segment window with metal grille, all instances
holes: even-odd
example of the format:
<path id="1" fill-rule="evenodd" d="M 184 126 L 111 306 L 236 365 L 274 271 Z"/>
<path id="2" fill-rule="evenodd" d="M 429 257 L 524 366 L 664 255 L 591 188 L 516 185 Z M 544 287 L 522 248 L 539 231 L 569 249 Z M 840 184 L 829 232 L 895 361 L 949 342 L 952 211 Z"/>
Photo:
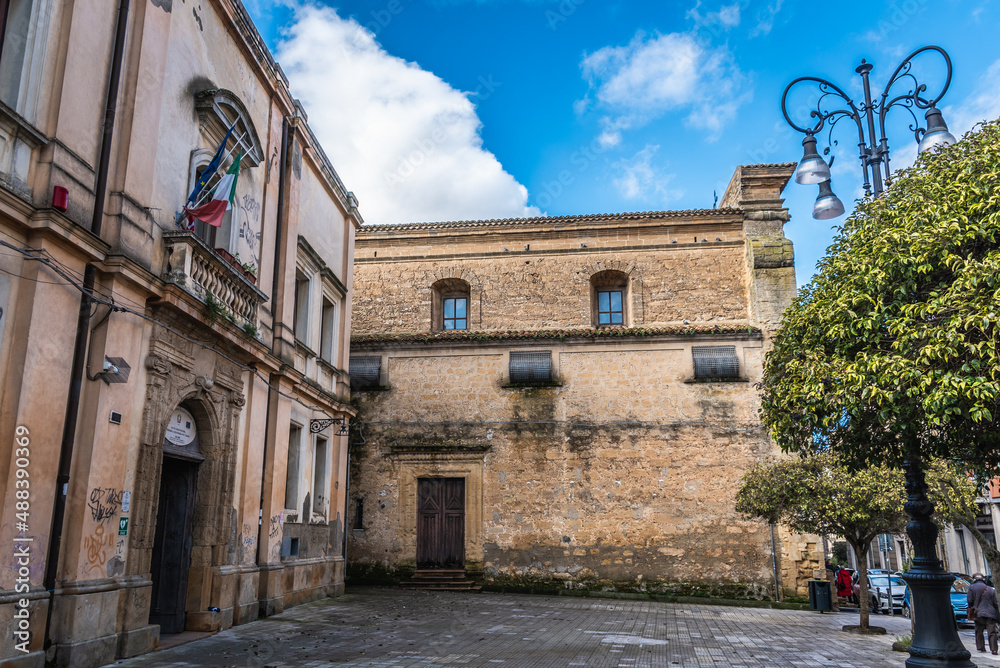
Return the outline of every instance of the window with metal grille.
<path id="1" fill-rule="evenodd" d="M 375 388 L 380 387 L 381 356 L 350 356 L 350 376 L 351 388 L 359 390 Z"/>
<path id="2" fill-rule="evenodd" d="M 605 325 L 624 324 L 622 291 L 618 290 L 607 291 L 603 290 L 597 291 L 598 301 L 598 325 Z"/>
<path id="3" fill-rule="evenodd" d="M 509 369 L 510 383 L 550 382 L 552 378 L 552 355 L 551 351 L 512 352 L 509 355 Z"/>
<path id="4" fill-rule="evenodd" d="M 463 296 L 458 298 L 445 298 L 443 301 L 443 330 L 463 330 L 467 329 L 467 308 L 468 300 Z"/>
<path id="5" fill-rule="evenodd" d="M 695 379 L 710 378 L 739 378 L 739 362 L 736 352 L 735 346 L 693 346 L 692 350 L 695 375 Z"/>

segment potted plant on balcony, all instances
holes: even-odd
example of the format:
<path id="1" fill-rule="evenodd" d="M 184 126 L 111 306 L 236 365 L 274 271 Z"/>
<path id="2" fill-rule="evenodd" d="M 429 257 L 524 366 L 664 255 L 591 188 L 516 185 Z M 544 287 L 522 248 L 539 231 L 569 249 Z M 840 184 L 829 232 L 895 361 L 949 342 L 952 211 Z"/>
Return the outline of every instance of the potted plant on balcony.
<path id="1" fill-rule="evenodd" d="M 242 271 L 244 275 L 252 284 L 256 284 L 257 274 L 257 268 L 253 261 L 249 262 L 243 262 L 237 252 L 235 259 L 235 266 Z"/>
<path id="2" fill-rule="evenodd" d="M 225 260 L 231 264 L 234 264 L 235 259 L 231 253 L 227 250 L 223 248 L 214 248 L 215 252 L 219 255 Z"/>

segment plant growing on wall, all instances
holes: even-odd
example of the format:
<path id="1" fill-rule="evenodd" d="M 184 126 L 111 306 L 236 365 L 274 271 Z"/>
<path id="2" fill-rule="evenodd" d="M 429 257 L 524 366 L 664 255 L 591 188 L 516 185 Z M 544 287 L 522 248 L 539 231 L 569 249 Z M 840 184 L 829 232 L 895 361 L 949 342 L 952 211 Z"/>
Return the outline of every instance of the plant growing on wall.
<path id="1" fill-rule="evenodd" d="M 213 325 L 221 318 L 231 319 L 229 313 L 224 304 L 217 299 L 212 292 L 207 291 L 205 295 L 205 314 L 207 323 Z"/>
<path id="2" fill-rule="evenodd" d="M 860 625 L 862 631 L 869 628 L 867 561 L 872 542 L 879 534 L 900 532 L 906 524 L 904 505 L 906 501 L 902 471 L 883 466 L 871 467 L 852 473 L 831 454 L 792 458 L 774 463 L 761 463 L 748 470 L 742 479 L 737 495 L 736 509 L 747 516 L 786 526 L 797 532 L 842 536 L 853 548 L 858 560 L 859 577 Z"/>

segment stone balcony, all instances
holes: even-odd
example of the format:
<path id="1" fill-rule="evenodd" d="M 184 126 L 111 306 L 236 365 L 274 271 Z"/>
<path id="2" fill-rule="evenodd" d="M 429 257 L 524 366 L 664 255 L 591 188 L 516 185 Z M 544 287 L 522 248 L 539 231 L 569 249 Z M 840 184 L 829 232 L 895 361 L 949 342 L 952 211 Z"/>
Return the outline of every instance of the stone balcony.
<path id="1" fill-rule="evenodd" d="M 259 309 L 268 297 L 238 270 L 191 232 L 185 231 L 170 231 L 163 234 L 167 258 L 163 279 L 178 286 L 208 304 L 209 296 L 226 311 L 225 315 L 230 317 L 237 326 L 251 325 L 255 330 L 259 325 Z"/>

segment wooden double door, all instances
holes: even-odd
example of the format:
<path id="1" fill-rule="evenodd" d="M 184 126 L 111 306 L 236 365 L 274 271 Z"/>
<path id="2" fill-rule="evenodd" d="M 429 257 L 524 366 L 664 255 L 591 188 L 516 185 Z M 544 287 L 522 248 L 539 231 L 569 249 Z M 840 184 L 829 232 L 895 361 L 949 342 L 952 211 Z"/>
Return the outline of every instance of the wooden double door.
<path id="1" fill-rule="evenodd" d="M 195 506 L 198 463 L 164 455 L 163 460 L 156 528 L 151 563 L 152 592 L 151 597 L 150 624 L 160 624 L 160 634 L 180 633 L 185 630 L 185 608 L 189 568 L 191 559 L 193 518 Z"/>
<path id="2" fill-rule="evenodd" d="M 419 478 L 418 483 L 417 546 L 416 565 L 418 569 L 464 569 L 465 563 L 464 537 L 465 521 L 465 480 L 461 478 Z"/>

